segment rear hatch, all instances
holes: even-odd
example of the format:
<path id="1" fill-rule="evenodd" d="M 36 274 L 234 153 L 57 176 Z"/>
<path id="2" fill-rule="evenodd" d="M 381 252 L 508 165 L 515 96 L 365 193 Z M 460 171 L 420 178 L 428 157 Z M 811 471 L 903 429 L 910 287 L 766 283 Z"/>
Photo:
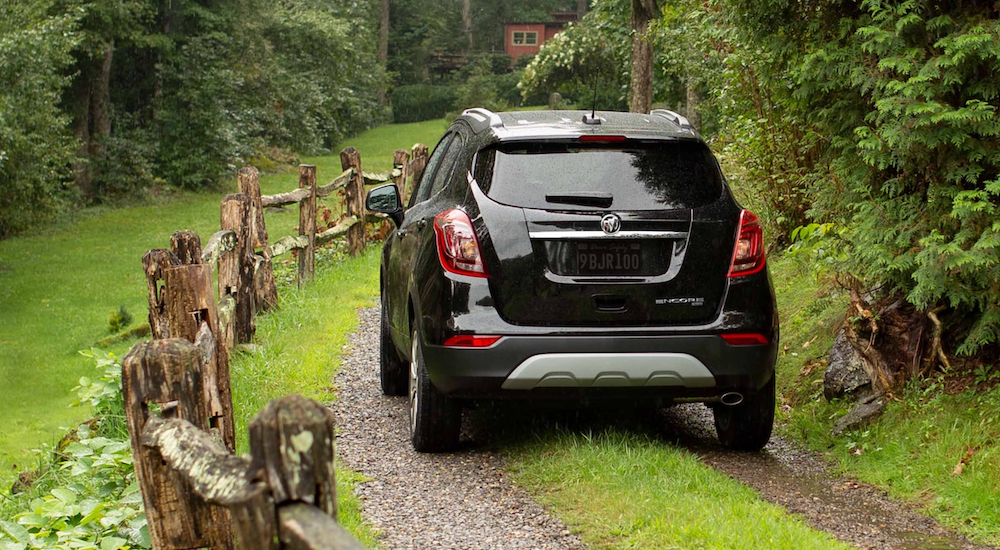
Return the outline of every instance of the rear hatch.
<path id="1" fill-rule="evenodd" d="M 699 141 L 629 141 L 605 142 L 552 141 L 505 143 L 479 151 L 474 172 L 477 197 L 488 241 L 484 254 L 490 274 L 490 286 L 498 312 L 510 323 L 528 325 L 581 326 L 646 326 L 707 323 L 716 317 L 724 297 L 739 211 L 726 191 L 718 166 L 707 147 Z"/>

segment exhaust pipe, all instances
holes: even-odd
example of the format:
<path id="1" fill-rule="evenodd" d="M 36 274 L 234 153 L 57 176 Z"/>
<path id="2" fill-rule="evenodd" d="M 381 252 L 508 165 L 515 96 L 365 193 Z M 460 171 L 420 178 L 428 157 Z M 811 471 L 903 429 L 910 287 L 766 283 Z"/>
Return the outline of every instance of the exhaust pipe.
<path id="1" fill-rule="evenodd" d="M 730 406 L 734 406 L 738 405 L 743 402 L 744 398 L 742 394 L 738 392 L 727 392 L 720 397 L 720 401 L 723 405 Z"/>

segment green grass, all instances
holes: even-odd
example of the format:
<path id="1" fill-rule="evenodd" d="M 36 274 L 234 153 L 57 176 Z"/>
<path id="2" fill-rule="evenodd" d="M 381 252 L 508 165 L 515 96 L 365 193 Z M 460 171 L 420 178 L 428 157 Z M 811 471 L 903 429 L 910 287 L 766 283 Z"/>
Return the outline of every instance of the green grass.
<path id="1" fill-rule="evenodd" d="M 68 427 L 84 420 L 85 411 L 70 408 L 70 390 L 81 376 L 90 373 L 90 363 L 77 354 L 108 335 L 107 322 L 110 311 L 124 305 L 138 323 L 146 322 L 146 287 L 140 260 L 146 249 L 168 247 L 170 234 L 179 229 L 192 229 L 205 239 L 218 229 L 219 203 L 224 193 L 236 191 L 232 182 L 222 191 L 195 194 L 185 193 L 157 200 L 155 204 L 120 209 L 96 208 L 54 221 L 37 235 L 0 240 L 0 387 L 4 388 L 0 402 L 0 418 L 4 418 L 4 429 L 0 431 L 0 484 L 6 485 L 20 467 L 36 467 L 36 456 L 28 451 L 59 439 Z M 362 153 L 363 168 L 383 171 L 391 166 L 392 151 L 422 142 L 432 146 L 446 127 L 444 120 L 379 128 L 343 144 L 356 146 Z M 267 214 L 268 231 L 272 239 L 291 233 L 298 220 L 297 210 L 291 207 L 284 212 Z M 342 172 L 338 155 L 301 159 L 317 166 L 319 183 L 326 183 Z M 266 177 L 261 182 L 265 195 L 297 187 L 297 170 Z M 122 355 L 134 341 L 112 345 L 109 350 Z"/>
<path id="2" fill-rule="evenodd" d="M 793 550 L 815 549 L 834 550 L 851 548 L 828 534 L 810 529 L 803 520 L 761 499 L 754 491 L 703 464 L 697 457 L 682 449 L 647 436 L 612 428 L 599 433 L 550 432 L 512 452 L 510 460 L 517 482 L 527 487 L 541 502 L 549 507 L 589 544 L 601 548 L 628 549 L 636 548 L 677 549 L 750 549 Z"/>
<path id="3" fill-rule="evenodd" d="M 951 396 L 942 390 L 947 378 L 916 379 L 898 393 L 877 422 L 868 427 L 836 437 L 830 435 L 835 420 L 847 412 L 852 403 L 845 401 L 828 402 L 823 396 L 822 380 L 828 350 L 848 308 L 848 298 L 815 279 L 813 272 L 802 260 L 786 256 L 770 262 L 780 306 L 783 350 L 778 361 L 779 388 L 782 395 L 782 431 L 835 459 L 842 473 L 876 485 L 976 541 L 995 545 L 1000 544 L 1000 385 L 981 393 L 969 390 Z M 955 468 L 962 462 L 960 474 Z"/>

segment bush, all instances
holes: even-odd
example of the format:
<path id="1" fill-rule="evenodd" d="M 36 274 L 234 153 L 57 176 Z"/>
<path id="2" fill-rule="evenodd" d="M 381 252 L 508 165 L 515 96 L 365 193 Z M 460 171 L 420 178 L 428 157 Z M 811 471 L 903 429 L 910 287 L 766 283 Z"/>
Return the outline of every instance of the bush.
<path id="1" fill-rule="evenodd" d="M 395 123 L 404 123 L 425 121 L 444 117 L 453 107 L 458 97 L 457 90 L 451 86 L 441 86 L 418 84 L 397 87 L 392 95 L 393 111 L 393 119 Z"/>

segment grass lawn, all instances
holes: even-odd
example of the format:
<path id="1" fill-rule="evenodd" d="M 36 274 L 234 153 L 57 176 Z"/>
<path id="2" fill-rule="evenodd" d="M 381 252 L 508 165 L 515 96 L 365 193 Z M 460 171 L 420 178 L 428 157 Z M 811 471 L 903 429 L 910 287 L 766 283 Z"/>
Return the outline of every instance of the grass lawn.
<path id="1" fill-rule="evenodd" d="M 219 228 L 219 202 L 224 194 L 236 190 L 233 182 L 223 191 L 179 194 L 150 205 L 119 209 L 95 208 L 53 223 L 37 235 L 0 240 L 0 388 L 0 416 L 5 422 L 0 434 L 0 483 L 5 486 L 17 468 L 33 468 L 37 459 L 28 451 L 58 440 L 69 426 L 83 420 L 81 408 L 69 409 L 71 389 L 82 375 L 91 375 L 92 363 L 76 353 L 107 336 L 109 311 L 123 305 L 134 316 L 134 325 L 146 322 L 146 288 L 140 260 L 146 249 L 168 247 L 170 234 L 179 229 L 192 229 L 206 239 Z M 364 169 L 379 171 L 391 167 L 392 151 L 425 141 L 431 147 L 447 126 L 444 120 L 377 128 L 343 144 L 360 149 Z M 299 220 L 296 208 L 267 216 L 268 230 L 272 239 L 290 233 Z M 302 159 L 303 163 L 317 164 L 319 182 L 323 185 L 342 172 L 338 154 Z M 297 171 L 267 176 L 261 182 L 265 195 L 297 187 Z M 123 355 L 133 342 L 114 345 L 109 350 Z"/>

